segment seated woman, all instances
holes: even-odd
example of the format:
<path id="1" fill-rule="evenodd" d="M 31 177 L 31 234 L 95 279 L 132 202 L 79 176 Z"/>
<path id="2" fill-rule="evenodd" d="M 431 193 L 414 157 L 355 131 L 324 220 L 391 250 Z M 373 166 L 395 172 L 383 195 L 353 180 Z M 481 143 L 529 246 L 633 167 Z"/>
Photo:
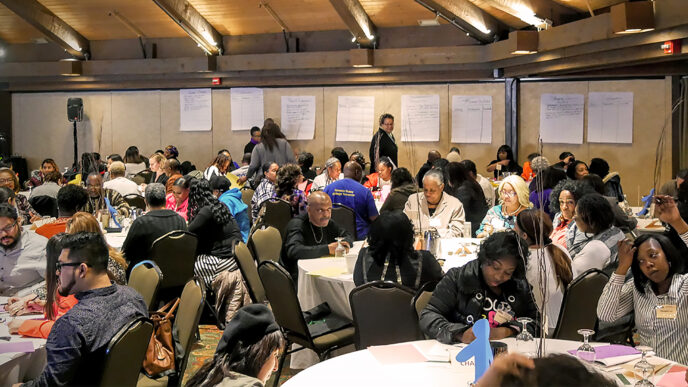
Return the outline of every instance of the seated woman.
<path id="1" fill-rule="evenodd" d="M 22 311 L 30 312 L 38 309 L 43 310 L 45 319 L 32 319 L 28 320 L 16 319 L 8 323 L 9 334 L 18 334 L 26 337 L 47 338 L 55 321 L 63 315 L 69 310 L 78 302 L 74 295 L 62 296 L 57 292 L 58 284 L 58 277 L 56 273 L 56 263 L 61 252 L 62 248 L 61 241 L 65 234 L 61 233 L 54 236 L 49 239 L 46 246 L 46 286 L 35 293 L 27 297 L 22 298 L 26 301 L 16 306 L 22 305 L 22 310 L 12 315 L 23 314 Z M 12 304 L 9 304 L 8 310 L 12 311 Z"/>
<path id="2" fill-rule="evenodd" d="M 342 165 L 340 161 L 336 157 L 331 157 L 326 161 L 324 171 L 317 176 L 315 178 L 311 187 L 311 191 L 315 191 L 324 189 L 328 185 L 335 181 L 339 180 L 343 177 L 341 173 Z"/>
<path id="3" fill-rule="evenodd" d="M 572 180 L 582 180 L 584 176 L 588 175 L 589 173 L 588 167 L 586 163 L 580 160 L 575 160 L 566 170 L 567 177 Z"/>
<path id="4" fill-rule="evenodd" d="M 401 211 L 384 212 L 371 224 L 369 233 L 367 238 L 368 246 L 361 249 L 353 271 L 354 282 L 357 286 L 370 282 L 381 280 L 394 282 L 416 290 L 426 282 L 441 280 L 443 274 L 440 266 L 435 257 L 428 250 L 417 251 L 413 249 L 414 238 L 413 225 Z"/>
<path id="5" fill-rule="evenodd" d="M 202 179 L 193 179 L 190 186 L 188 212 L 189 222 L 188 231 L 196 235 L 198 240 L 194 270 L 195 275 L 201 278 L 206 288 L 212 288 L 216 296 L 215 309 L 218 316 L 228 322 L 239 308 L 244 305 L 250 303 L 250 297 L 243 283 L 241 274 L 234 257 L 234 245 L 242 240 L 240 229 L 227 207 L 213 196 L 208 180 Z"/>
<path id="6" fill-rule="evenodd" d="M 587 186 L 592 190 L 604 196 L 609 202 L 615 215 L 614 225 L 620 229 L 625 233 L 633 231 L 637 225 L 637 220 L 636 218 L 625 213 L 623 209 L 619 206 L 618 201 L 616 197 L 606 196 L 605 187 L 602 179 L 597 174 L 588 174 L 581 180 L 583 184 Z"/>
<path id="7" fill-rule="evenodd" d="M 40 170 L 36 170 L 32 171 L 29 181 L 25 183 L 27 188 L 34 188 L 39 186 L 44 183 L 44 179 L 47 174 L 51 172 L 60 172 L 59 168 L 56 163 L 52 158 L 48 158 L 42 161 Z M 64 179 L 60 179 L 60 185 L 66 181 Z"/>
<path id="8" fill-rule="evenodd" d="M 546 312 L 547 332 L 553 332 L 559 317 L 564 291 L 572 280 L 571 260 L 567 251 L 552 243 L 548 236 L 552 230 L 552 223 L 548 216 L 539 210 L 530 209 L 522 212 L 518 215 L 515 228 L 516 233 L 525 240 L 529 248 L 529 253 L 526 266 L 526 278 L 531 286 L 536 305 L 541 313 Z"/>
<path id="9" fill-rule="evenodd" d="M 15 201 L 18 214 L 21 219 L 23 224 L 27 225 L 42 217 L 34 210 L 29 202 L 27 197 L 19 193 L 20 187 L 17 175 L 10 168 L 0 168 L 0 187 L 6 187 L 12 190 L 15 194 Z"/>
<path id="10" fill-rule="evenodd" d="M 457 237 L 462 237 L 465 218 L 463 206 L 459 200 L 448 194 L 444 193 L 444 180 L 443 173 L 438 169 L 432 169 L 426 173 L 423 179 L 423 193 L 416 193 L 409 196 L 404 208 L 404 212 L 408 218 L 413 222 L 415 232 L 422 232 L 434 227 L 442 236 Z"/>
<path id="11" fill-rule="evenodd" d="M 277 370 L 279 359 L 286 346 L 286 342 L 268 307 L 260 304 L 252 304 L 241 308 L 226 326 L 212 359 L 205 362 L 197 372 L 186 383 L 186 387 L 228 386 L 262 387 L 268 380 L 273 372 Z"/>
<path id="12" fill-rule="evenodd" d="M 498 192 L 500 204 L 497 205 L 488 210 L 477 231 L 477 237 L 485 237 L 496 231 L 501 231 L 514 228 L 515 218 L 521 211 L 532 207 L 532 203 L 529 200 L 529 190 L 524 180 L 519 176 L 512 175 L 505 178 L 500 184 L 498 188 Z"/>
<path id="13" fill-rule="evenodd" d="M 205 170 L 203 174 L 205 179 L 210 180 L 214 176 L 225 176 L 229 170 L 231 163 L 231 157 L 227 156 L 226 154 L 221 152 L 216 156 L 210 164 Z"/>
<path id="14" fill-rule="evenodd" d="M 484 194 L 480 185 L 471 177 L 460 163 L 456 162 L 451 162 L 445 167 L 445 171 L 447 178 L 447 184 L 445 188 L 446 192 L 455 197 L 462 203 L 464 208 L 466 221 L 471 222 L 471 236 L 475 234 L 487 212 L 488 208 Z"/>
<path id="15" fill-rule="evenodd" d="M 495 178 L 498 178 L 499 175 L 506 172 L 515 174 L 520 176 L 523 172 L 522 167 L 515 161 L 512 150 L 510 146 L 505 144 L 505 145 L 500 146 L 497 152 L 497 159 L 490 162 L 487 167 L 487 172 L 493 172 Z"/>
<path id="16" fill-rule="evenodd" d="M 614 215 L 609 202 L 602 196 L 596 193 L 584 195 L 577 203 L 575 211 L 574 223 L 567 232 L 567 247 L 572 260 L 572 267 L 574 278 L 592 268 L 608 271 L 613 271 L 617 264 L 617 243 L 625 238 L 622 231 L 613 225 Z"/>
<path id="17" fill-rule="evenodd" d="M 278 164 L 273 162 L 264 163 L 261 168 L 262 174 L 251 201 L 251 214 L 254 224 L 258 219 L 259 213 L 263 203 L 267 200 L 276 196 L 276 192 L 277 172 L 279 168 Z"/>
<path id="18" fill-rule="evenodd" d="M 599 319 L 606 322 L 612 322 L 634 311 L 635 326 L 639 335 L 640 343 L 651 346 L 658 356 L 684 364 L 688 364 L 688 335 L 686 335 L 688 320 L 688 274 L 684 274 L 687 260 L 665 236 L 654 234 L 643 234 L 633 242 L 627 240 L 619 242 L 619 264 L 603 291 L 597 306 L 597 314 Z M 660 219 L 674 226 L 679 232 L 684 243 L 688 243 L 688 225 L 681 218 L 672 199 L 668 197 L 663 197 L 664 203 L 657 206 L 660 212 Z M 630 267 L 634 281 L 624 281 Z"/>
<path id="19" fill-rule="evenodd" d="M 530 186 L 533 189 L 529 196 L 529 199 L 536 209 L 541 209 L 552 219 L 554 215 L 550 209 L 550 196 L 555 186 L 561 181 L 567 178 L 566 173 L 561 169 L 554 167 L 548 167 L 537 174 L 534 178 Z"/>
<path id="20" fill-rule="evenodd" d="M 605 196 L 616 197 L 619 202 L 625 202 L 625 196 L 620 181 L 620 177 L 618 172 L 610 172 L 610 167 L 606 160 L 599 158 L 592 158 L 590 165 L 590 173 L 596 174 L 602 178 L 605 186 Z"/>
<path id="21" fill-rule="evenodd" d="M 549 237 L 556 244 L 566 249 L 567 247 L 567 233 L 569 228 L 573 223 L 572 221 L 575 214 L 576 203 L 586 194 L 593 192 L 582 183 L 570 180 L 563 180 L 555 186 L 550 195 L 550 213 L 554 213 L 553 224 L 553 230 Z"/>
<path id="22" fill-rule="evenodd" d="M 395 167 L 391 160 L 387 157 L 383 157 L 380 158 L 378 163 L 376 167 L 377 172 L 371 174 L 366 176 L 366 180 L 364 184 L 365 187 L 374 191 L 379 190 L 386 185 L 391 185 L 391 175 Z"/>
<path id="23" fill-rule="evenodd" d="M 401 167 L 394 170 L 391 174 L 391 189 L 390 193 L 380 209 L 380 213 L 390 211 L 403 210 L 406 203 L 410 195 L 419 192 L 408 169 Z"/>
<path id="24" fill-rule="evenodd" d="M 190 183 L 192 179 L 188 175 L 175 180 L 172 186 L 172 193 L 166 194 L 166 209 L 173 210 L 183 218 L 188 221 L 187 214 Z"/>
<path id="25" fill-rule="evenodd" d="M 303 191 L 296 188 L 303 180 L 303 176 L 301 172 L 301 168 L 295 164 L 284 164 L 277 172 L 277 184 L 276 193 L 277 197 L 290 203 L 292 211 L 292 217 L 306 212 L 307 198 Z"/>
<path id="26" fill-rule="evenodd" d="M 128 179 L 134 176 L 138 173 L 145 170 L 147 167 L 145 158 L 140 155 L 139 150 L 136 146 L 129 146 L 125 152 L 125 155 L 123 160 L 125 164 L 126 176 Z"/>
<path id="27" fill-rule="evenodd" d="M 525 243 L 514 232 L 496 232 L 483 241 L 478 254 L 478 258 L 461 267 L 450 269 L 436 287 L 428 304 L 420 316 L 420 326 L 425 335 L 447 344 L 459 342 L 470 343 L 475 339 L 472 329 L 473 324 L 480 319 L 488 319 L 490 326 L 490 340 L 497 340 L 514 335 L 520 331 L 521 325 L 517 323 L 516 318 L 523 317 L 536 318 L 537 312 L 525 275 L 525 258 L 520 253 L 528 250 Z M 535 324 L 529 324 L 528 329 L 531 333 L 535 332 Z"/>

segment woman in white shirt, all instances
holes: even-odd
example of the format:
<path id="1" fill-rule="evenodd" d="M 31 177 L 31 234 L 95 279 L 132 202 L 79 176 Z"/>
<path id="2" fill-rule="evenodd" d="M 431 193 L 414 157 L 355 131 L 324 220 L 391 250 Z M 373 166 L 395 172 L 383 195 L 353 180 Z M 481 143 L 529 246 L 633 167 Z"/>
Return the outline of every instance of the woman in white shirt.
<path id="1" fill-rule="evenodd" d="M 227 172 L 231 162 L 231 157 L 229 157 L 224 153 L 219 153 L 207 168 L 204 172 L 204 178 L 209 181 L 214 175 L 221 176 L 225 176 Z"/>
<path id="2" fill-rule="evenodd" d="M 144 158 L 140 156 L 139 149 L 135 146 L 130 146 L 126 151 L 123 161 L 125 162 L 126 177 L 130 178 L 134 176 L 138 173 L 144 171 L 147 167 Z"/>
<path id="3" fill-rule="evenodd" d="M 529 247 L 529 252 L 526 267 L 526 278 L 532 287 L 532 293 L 540 313 L 545 313 L 547 333 L 552 334 L 556 325 L 559 317 L 564 291 L 573 278 L 571 264 L 571 259 L 566 251 L 553 243 L 549 238 L 552 228 L 552 223 L 548 215 L 541 210 L 529 209 L 521 212 L 517 217 L 514 229 L 517 234 L 526 241 Z"/>
<path id="4" fill-rule="evenodd" d="M 341 162 L 336 157 L 330 157 L 326 162 L 324 171 L 314 179 L 311 187 L 311 191 L 316 191 L 324 189 L 327 185 L 344 177 L 341 173 Z"/>

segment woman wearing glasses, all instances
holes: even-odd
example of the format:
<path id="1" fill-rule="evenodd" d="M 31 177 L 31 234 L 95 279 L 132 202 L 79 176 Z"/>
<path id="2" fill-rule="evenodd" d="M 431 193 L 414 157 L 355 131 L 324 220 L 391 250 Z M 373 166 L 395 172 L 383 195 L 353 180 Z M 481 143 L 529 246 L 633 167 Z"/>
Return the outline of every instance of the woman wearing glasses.
<path id="1" fill-rule="evenodd" d="M 477 238 L 486 237 L 497 231 L 514 228 L 516 216 L 522 211 L 533 206 L 529 199 L 529 190 L 527 184 L 520 176 L 512 175 L 503 179 L 498 188 L 499 204 L 488 210 L 481 223 L 480 227 L 477 231 Z"/>

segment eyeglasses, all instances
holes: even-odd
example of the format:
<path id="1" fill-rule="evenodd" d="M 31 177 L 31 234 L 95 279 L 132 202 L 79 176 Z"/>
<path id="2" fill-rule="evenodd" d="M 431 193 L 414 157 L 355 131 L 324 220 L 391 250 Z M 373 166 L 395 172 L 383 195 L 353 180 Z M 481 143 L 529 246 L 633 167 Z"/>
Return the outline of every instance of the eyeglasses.
<path id="1" fill-rule="evenodd" d="M 13 222 L 13 223 L 6 226 L 2 228 L 0 228 L 0 232 L 3 233 L 7 233 L 11 232 L 16 225 L 17 225 L 17 221 Z"/>
<path id="2" fill-rule="evenodd" d="M 12 182 L 15 180 L 11 178 L 0 178 L 0 184 L 3 184 L 7 183 Z"/>
<path id="3" fill-rule="evenodd" d="M 84 262 L 58 262 L 60 261 L 56 262 L 56 270 L 60 272 L 63 267 L 70 266 L 75 267 L 80 265 Z"/>
<path id="4" fill-rule="evenodd" d="M 499 194 L 503 197 L 506 198 L 514 197 L 516 196 L 516 192 L 512 191 L 503 191 Z"/>

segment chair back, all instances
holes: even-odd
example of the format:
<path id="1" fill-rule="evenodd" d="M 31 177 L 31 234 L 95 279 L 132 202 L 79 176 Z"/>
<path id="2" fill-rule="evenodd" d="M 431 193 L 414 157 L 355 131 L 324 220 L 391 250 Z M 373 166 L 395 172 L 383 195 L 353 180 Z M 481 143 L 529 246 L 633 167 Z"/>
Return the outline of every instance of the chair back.
<path id="1" fill-rule="evenodd" d="M 247 212 L 249 215 L 249 219 L 252 223 L 252 216 L 251 218 L 252 210 L 252 206 L 251 201 L 255 191 L 247 186 L 246 186 L 241 190 L 242 196 L 242 200 L 248 207 Z"/>
<path id="2" fill-rule="evenodd" d="M 597 321 L 597 301 L 600 297 L 604 287 L 608 281 L 608 276 L 602 271 L 595 269 L 590 269 L 582 274 L 569 284 L 565 291 L 556 327 L 552 338 L 567 340 L 579 340 L 580 336 L 577 332 L 578 328 L 595 329 Z"/>
<path id="3" fill-rule="evenodd" d="M 141 317 L 125 325 L 110 341 L 105 353 L 103 371 L 101 375 L 101 379 L 100 386 L 135 386 L 137 382 L 146 352 L 153 330 L 153 324 L 148 318 Z"/>
<path id="4" fill-rule="evenodd" d="M 141 295 L 149 310 L 151 309 L 156 299 L 157 293 L 163 278 L 162 272 L 155 262 L 148 260 L 144 260 L 135 265 L 131 271 L 127 285 L 137 291 Z"/>
<path id="5" fill-rule="evenodd" d="M 184 374 L 193 342 L 194 342 L 195 336 L 204 306 L 205 293 L 203 288 L 199 284 L 197 280 L 191 279 L 186 283 L 181 294 L 179 306 L 176 312 L 174 323 L 174 327 L 177 333 L 177 339 L 183 350 L 183 355 L 181 363 L 175 364 L 177 371 L 178 380 L 174 383 L 179 385 Z"/>
<path id="6" fill-rule="evenodd" d="M 133 207 L 141 209 L 145 211 L 146 209 L 146 204 L 143 196 L 136 194 L 128 194 L 123 198 L 127 204 L 131 207 Z"/>
<path id="7" fill-rule="evenodd" d="M 265 226 L 271 226 L 277 229 L 283 241 L 285 238 L 287 224 L 292 218 L 292 207 L 287 201 L 276 198 L 267 199 L 263 204 L 265 207 L 265 211 L 262 219 Z"/>
<path id="8" fill-rule="evenodd" d="M 419 318 L 422 311 L 427 305 L 431 298 L 438 281 L 429 281 L 422 285 L 418 290 L 415 295 L 413 299 L 413 303 L 412 307 L 415 312 L 417 317 Z"/>
<path id="9" fill-rule="evenodd" d="M 249 293 L 254 303 L 263 303 L 266 299 L 265 291 L 259 277 L 256 264 L 251 252 L 243 242 L 239 242 L 235 247 L 235 254 L 239 268 L 248 286 Z"/>
<path id="10" fill-rule="evenodd" d="M 45 195 L 38 196 L 30 197 L 29 202 L 35 211 L 42 216 L 49 216 L 56 217 L 58 216 L 57 201 L 55 198 Z"/>
<path id="11" fill-rule="evenodd" d="M 288 339 L 304 346 L 312 346 L 312 339 L 301 310 L 301 308 L 293 281 L 289 273 L 277 263 L 272 261 L 264 261 L 258 265 L 258 272 L 277 323 L 284 331 Z"/>
<path id="12" fill-rule="evenodd" d="M 279 231 L 273 227 L 267 227 L 267 228 L 255 230 L 249 239 L 249 245 L 253 251 L 255 257 L 258 263 L 261 263 L 268 260 L 279 262 L 283 239 Z"/>
<path id="13" fill-rule="evenodd" d="M 138 185 L 145 184 L 150 184 L 155 175 L 155 173 L 149 170 L 144 170 L 135 174 L 131 179 L 133 181 Z"/>
<path id="14" fill-rule="evenodd" d="M 356 216 L 354 210 L 347 206 L 337 203 L 333 205 L 331 216 L 331 220 L 341 227 L 345 229 L 351 235 L 354 240 L 358 240 L 357 234 L 356 223 Z"/>
<path id="15" fill-rule="evenodd" d="M 374 281 L 360 286 L 351 291 L 349 296 L 355 329 L 355 346 L 359 350 L 375 345 L 382 345 L 424 339 L 420 329 L 418 319 L 411 306 L 414 295 L 413 291 L 401 285 L 392 282 Z"/>
<path id="16" fill-rule="evenodd" d="M 151 258 L 158 266 L 163 274 L 163 280 L 161 285 L 161 289 L 179 286 L 184 286 L 188 281 L 194 277 L 194 265 L 196 257 L 197 237 L 193 234 L 186 231 L 172 231 L 160 237 L 154 241 L 151 250 Z"/>

